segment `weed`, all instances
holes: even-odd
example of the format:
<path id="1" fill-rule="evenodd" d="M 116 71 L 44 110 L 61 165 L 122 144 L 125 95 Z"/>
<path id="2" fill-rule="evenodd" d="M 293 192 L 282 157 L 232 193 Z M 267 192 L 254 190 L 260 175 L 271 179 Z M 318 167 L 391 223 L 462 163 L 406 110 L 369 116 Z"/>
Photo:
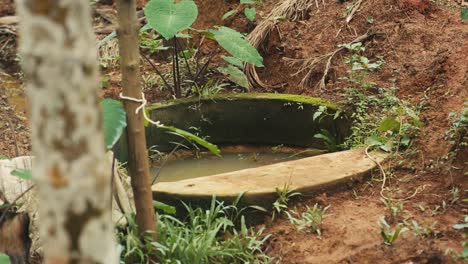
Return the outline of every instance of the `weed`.
<path id="1" fill-rule="evenodd" d="M 353 113 L 351 117 L 354 121 L 351 130 L 351 134 L 345 141 L 343 145 L 346 148 L 350 148 L 361 147 L 367 145 L 374 145 L 385 151 L 390 151 L 397 150 L 401 147 L 405 148 L 409 147 L 414 137 L 416 137 L 422 124 L 419 118 L 419 113 L 416 107 L 412 106 L 396 97 L 395 93 L 396 88 L 383 89 L 375 88 L 375 83 L 368 82 L 367 78 L 370 72 L 381 68 L 384 62 L 382 59 L 372 62 L 361 54 L 365 49 L 360 42 L 342 46 L 354 53 L 353 56 L 344 58 L 344 63 L 352 68 L 348 72 L 349 76 L 342 79 L 348 82 L 349 86 L 346 90 L 345 99 L 345 103 L 354 109 Z"/>
<path id="2" fill-rule="evenodd" d="M 307 205 L 307 210 L 300 215 L 302 217 L 298 218 L 293 217 L 290 213 L 286 212 L 287 215 L 291 223 L 296 227 L 298 231 L 303 231 L 307 232 L 316 233 L 321 237 L 321 227 L 323 220 L 326 216 L 326 212 L 331 206 L 327 206 L 321 209 L 316 203 L 312 209 Z M 293 213 L 299 216 L 298 210 L 294 210 Z"/>
<path id="3" fill-rule="evenodd" d="M 451 121 L 451 125 L 449 129 L 445 133 L 445 138 L 452 146 L 452 150 L 450 154 L 451 157 L 455 157 L 461 149 L 468 146 L 468 133 L 467 135 L 468 127 L 468 101 L 464 103 L 461 113 L 451 112 L 448 116 L 448 120 Z"/>
<path id="4" fill-rule="evenodd" d="M 274 203 L 273 204 L 273 211 L 272 220 L 274 220 L 276 215 L 276 214 L 280 214 L 286 211 L 288 207 L 288 204 L 291 198 L 295 196 L 302 195 L 298 192 L 294 192 L 290 191 L 289 186 L 290 185 L 285 183 L 283 187 L 284 188 L 276 188 L 276 190 L 278 197 Z"/>
<path id="5" fill-rule="evenodd" d="M 392 219 L 396 219 L 396 218 L 398 215 L 403 209 L 403 203 L 401 202 L 393 202 L 392 200 L 388 199 L 381 198 L 380 200 L 383 202 L 387 209 L 388 208 L 390 210 Z"/>
<path id="6" fill-rule="evenodd" d="M 221 92 L 228 85 L 225 83 L 220 83 L 217 81 L 212 80 L 208 80 L 206 83 L 200 86 L 197 84 L 192 85 L 192 93 L 198 96 L 201 98 L 209 97 L 217 94 Z"/>
<path id="7" fill-rule="evenodd" d="M 450 205 L 452 205 L 456 203 L 460 200 L 460 195 L 459 188 L 454 186 L 450 191 L 452 194 L 452 199 L 450 203 Z"/>
<path id="8" fill-rule="evenodd" d="M 415 234 L 422 239 L 423 239 L 436 234 L 435 227 L 437 224 L 437 222 L 433 222 L 431 225 L 421 226 L 414 220 L 412 220 L 411 225 L 412 225 L 412 229 Z"/>
<path id="9" fill-rule="evenodd" d="M 246 226 L 245 219 L 238 208 L 236 203 L 227 206 L 213 198 L 209 209 L 194 208 L 184 204 L 188 214 L 187 218 L 183 221 L 167 214 L 158 214 L 158 241 L 153 241 L 146 239 L 142 241 L 138 236 L 136 225 L 132 216 L 128 218 L 128 225 L 125 229 L 118 232 L 117 236 L 122 248 L 121 263 L 149 263 L 151 259 L 156 258 L 161 263 L 192 263 L 196 264 L 207 263 L 269 263 L 272 259 L 262 253 L 262 246 L 269 237 L 263 235 L 263 229 L 254 231 Z M 240 230 L 235 229 L 236 220 L 240 220 Z"/>
<path id="10" fill-rule="evenodd" d="M 392 245 L 398 238 L 401 234 L 409 230 L 407 227 L 403 227 L 403 224 L 399 223 L 395 225 L 394 229 L 392 230 L 390 226 L 385 219 L 383 216 L 379 218 L 379 225 L 381 233 L 382 238 L 384 239 L 384 243 L 387 245 Z"/>
<path id="11" fill-rule="evenodd" d="M 141 31 L 139 35 L 140 44 L 140 48 L 145 49 L 143 50 L 148 50 L 150 54 L 155 54 L 163 50 L 168 50 L 169 48 L 164 46 L 163 41 L 162 39 L 157 36 L 154 32 L 148 31 Z"/>
<path id="12" fill-rule="evenodd" d="M 339 146 L 337 142 L 336 137 L 327 130 L 323 129 L 321 129 L 321 132 L 314 135 L 314 138 L 321 139 L 322 139 L 325 144 L 327 148 L 330 152 L 334 152 L 338 150 L 339 148 Z"/>
<path id="13" fill-rule="evenodd" d="M 156 76 L 152 75 L 148 74 L 150 75 L 144 75 L 142 76 L 143 84 L 143 90 L 147 90 L 151 89 L 159 84 L 159 80 Z"/>

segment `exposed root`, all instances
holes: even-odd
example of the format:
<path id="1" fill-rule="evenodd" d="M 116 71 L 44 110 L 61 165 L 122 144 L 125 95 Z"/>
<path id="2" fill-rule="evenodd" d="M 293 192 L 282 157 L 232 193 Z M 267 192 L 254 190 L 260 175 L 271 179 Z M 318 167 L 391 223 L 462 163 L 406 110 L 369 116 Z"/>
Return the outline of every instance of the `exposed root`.
<path id="1" fill-rule="evenodd" d="M 263 21 L 259 23 L 257 27 L 249 34 L 248 40 L 255 48 L 260 49 L 273 31 L 276 30 L 276 26 L 280 19 L 288 19 L 291 21 L 303 20 L 314 4 L 318 10 L 318 0 L 285 0 L 287 1 L 282 1 L 275 7 L 273 9 Z M 251 65 L 247 65 L 244 70 L 249 81 L 252 87 L 260 87 L 270 89 L 278 88 L 280 86 L 271 86 L 261 81 L 256 71 L 255 67 Z M 322 1 L 324 5 L 324 0 L 322 0 Z"/>
<path id="2" fill-rule="evenodd" d="M 313 74 L 316 68 L 324 63 L 325 65 L 323 72 L 322 79 L 315 85 L 320 89 L 324 89 L 326 85 L 326 79 L 328 75 L 334 56 L 345 49 L 344 47 L 340 47 L 335 50 L 324 55 L 316 56 L 306 59 L 301 59 L 283 58 L 291 66 L 301 64 L 297 72 L 292 75 L 296 76 L 305 72 L 305 75 L 299 84 L 302 88 L 310 85 Z M 349 43 L 347 44 L 351 44 L 359 42 L 363 42 L 367 40 L 377 34 L 373 32 L 369 31 L 367 33 L 358 37 Z"/>
<path id="3" fill-rule="evenodd" d="M 388 197 L 384 194 L 387 177 L 385 170 L 381 164 L 380 162 L 370 155 L 368 151 L 372 146 L 367 146 L 365 150 L 365 153 L 368 158 L 374 162 L 378 166 L 380 171 L 382 175 L 382 183 L 380 192 L 380 196 L 384 199 L 386 200 L 397 201 L 405 201 L 410 199 L 414 197 L 425 189 L 426 185 L 420 186 L 409 196 L 404 198 L 392 198 Z"/>

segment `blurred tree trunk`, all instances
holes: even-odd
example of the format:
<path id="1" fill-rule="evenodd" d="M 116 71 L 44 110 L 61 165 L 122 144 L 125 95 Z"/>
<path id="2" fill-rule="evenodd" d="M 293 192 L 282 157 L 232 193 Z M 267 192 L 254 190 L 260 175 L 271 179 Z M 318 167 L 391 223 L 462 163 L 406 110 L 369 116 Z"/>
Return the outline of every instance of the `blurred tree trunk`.
<path id="1" fill-rule="evenodd" d="M 45 263 L 118 263 L 118 257 L 114 240 L 114 231 L 111 219 L 110 196 L 110 165 L 105 156 L 105 146 L 102 130 L 101 113 L 97 93 L 99 81 L 96 42 L 91 23 L 90 6 L 89 0 L 56 0 L 50 1 L 20 0 L 16 3 L 20 21 L 20 39 L 19 43 L 23 69 L 27 83 L 27 93 L 30 104 L 33 153 L 35 157 L 33 172 L 39 203 L 39 232 L 42 240 Z"/>
<path id="2" fill-rule="evenodd" d="M 124 104 L 127 115 L 127 125 L 128 159 L 129 172 L 134 196 L 136 212 L 136 220 L 139 229 L 139 233 L 142 234 L 149 231 L 151 236 L 156 240 L 156 221 L 154 209 L 152 203 L 152 197 L 151 182 L 149 170 L 149 163 L 145 132 L 143 115 L 142 110 L 135 114 L 136 109 L 140 104 L 125 99 Z M 140 68 L 140 58 L 138 36 L 139 25 L 137 18 L 135 0 L 116 0 L 119 27 L 117 32 L 119 43 L 119 49 L 121 61 L 122 77 L 122 85 L 123 95 L 134 98 L 141 99 L 142 94 Z"/>

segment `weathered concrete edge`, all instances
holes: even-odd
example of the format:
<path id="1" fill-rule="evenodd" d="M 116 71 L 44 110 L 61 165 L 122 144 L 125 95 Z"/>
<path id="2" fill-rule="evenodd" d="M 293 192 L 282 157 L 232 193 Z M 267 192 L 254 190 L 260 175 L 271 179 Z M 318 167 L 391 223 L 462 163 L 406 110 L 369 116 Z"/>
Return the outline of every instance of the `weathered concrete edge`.
<path id="1" fill-rule="evenodd" d="M 297 192 L 306 195 L 333 190 L 339 191 L 350 187 L 359 182 L 361 182 L 368 177 L 377 166 L 374 162 L 374 165 L 368 169 L 360 172 L 349 175 L 345 177 L 318 184 L 296 188 L 291 188 L 290 191 Z M 152 188 L 153 194 L 153 198 L 156 200 L 162 201 L 166 203 L 176 205 L 181 203 L 179 201 L 188 202 L 199 205 L 209 205 L 209 202 L 213 199 L 213 194 L 184 194 L 160 191 L 155 189 L 155 184 Z M 278 196 L 276 191 L 247 191 L 242 194 L 241 205 L 260 205 L 269 208 Z M 230 195 L 216 196 L 217 200 L 231 202 L 235 200 L 241 193 L 234 195 Z M 381 163 L 390 155 L 381 153 L 377 159 Z M 278 188 L 282 188 L 284 186 L 277 186 Z"/>

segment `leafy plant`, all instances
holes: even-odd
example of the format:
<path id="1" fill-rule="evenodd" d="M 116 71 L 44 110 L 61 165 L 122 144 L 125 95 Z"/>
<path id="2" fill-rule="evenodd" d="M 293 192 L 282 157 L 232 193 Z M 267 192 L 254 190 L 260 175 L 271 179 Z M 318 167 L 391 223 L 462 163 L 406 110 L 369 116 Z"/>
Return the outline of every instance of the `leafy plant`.
<path id="1" fill-rule="evenodd" d="M 302 213 L 300 218 L 293 217 L 290 213 L 286 212 L 287 215 L 290 221 L 299 231 L 303 231 L 307 232 L 316 233 L 321 237 L 321 227 L 323 220 L 326 216 L 326 212 L 331 206 L 327 206 L 321 209 L 316 203 L 313 208 L 306 206 L 306 211 Z M 299 216 L 299 214 L 296 209 L 293 213 Z"/>
<path id="2" fill-rule="evenodd" d="M 323 140 L 327 148 L 330 152 L 333 152 L 338 150 L 338 144 L 335 136 L 325 129 L 321 129 L 321 132 L 314 135 L 314 138 L 321 139 Z"/>
<path id="3" fill-rule="evenodd" d="M 189 29 L 192 24 L 195 20 L 198 14 L 197 8 L 194 2 L 190 0 L 183 0 L 177 3 L 172 0 L 152 0 L 145 6 L 145 14 L 148 20 L 148 25 L 163 36 L 167 40 L 171 39 L 173 43 L 173 69 L 172 73 L 173 77 L 173 87 L 170 87 L 169 83 L 162 74 L 158 73 L 163 80 L 165 86 L 171 89 L 175 97 L 182 97 L 181 85 L 189 83 L 189 91 L 193 90 L 193 87 L 198 88 L 205 86 L 200 83 L 201 75 L 205 74 L 212 57 L 218 52 L 213 52 L 203 66 L 199 67 L 197 58 L 195 70 L 191 69 L 190 60 L 194 53 L 182 51 L 182 47 L 177 38 L 183 37 L 190 38 L 191 34 L 182 34 L 182 31 Z M 226 27 L 215 27 L 215 29 L 205 30 L 190 30 L 197 32 L 217 41 L 221 47 L 234 56 L 226 60 L 230 65 L 218 68 L 219 72 L 227 76 L 229 80 L 246 89 L 250 88 L 246 77 L 242 70 L 245 63 L 249 63 L 259 67 L 263 66 L 262 58 L 256 49 L 246 40 L 245 36 L 233 29 Z M 187 69 L 189 80 L 182 80 L 181 69 L 179 58 L 183 58 Z M 246 9 L 246 13 L 251 19 L 255 14 L 255 9 Z M 159 72 L 154 64 L 150 64 Z"/>
<path id="4" fill-rule="evenodd" d="M 140 47 L 149 51 L 151 55 L 152 54 L 155 54 L 163 50 L 168 50 L 169 48 L 165 46 L 164 47 L 163 40 L 157 37 L 153 32 L 143 31 L 139 33 L 140 43 Z"/>
<path id="5" fill-rule="evenodd" d="M 301 195 L 301 193 L 297 192 L 293 192 L 289 189 L 290 185 L 285 183 L 283 187 L 280 189 L 281 188 L 276 188 L 276 190 L 278 197 L 274 203 L 273 204 L 273 212 L 272 219 L 274 219 L 276 214 L 280 214 L 286 211 L 288 207 L 288 204 L 291 198 L 295 196 Z"/>
<path id="6" fill-rule="evenodd" d="M 118 232 L 117 237 L 123 249 L 121 256 L 121 263 L 145 263 L 149 258 L 156 257 L 160 263 L 192 263 L 196 264 L 207 263 L 269 263 L 271 259 L 262 253 L 262 246 L 270 236 L 263 236 L 263 228 L 255 232 L 246 226 L 245 219 L 241 214 L 242 210 L 237 208 L 237 204 L 227 205 L 218 201 L 213 197 L 209 209 L 194 208 L 184 203 L 188 216 L 184 221 L 166 214 L 158 214 L 158 241 L 146 240 L 142 242 L 136 235 L 136 224 L 131 216 L 128 221 L 129 225 Z M 235 228 L 235 222 L 240 219 L 240 229 Z"/>
<path id="7" fill-rule="evenodd" d="M 385 245 L 392 245 L 398 238 L 401 234 L 409 230 L 407 227 L 402 227 L 404 226 L 400 223 L 399 223 L 395 226 L 393 230 L 391 229 L 390 225 L 386 222 L 385 217 L 383 217 L 383 216 L 379 218 L 379 226 L 381 231 L 381 235 L 384 240 Z"/>
<path id="8" fill-rule="evenodd" d="M 419 118 L 418 110 L 414 107 L 396 97 L 395 92 L 396 88 L 383 89 L 375 87 L 375 83 L 368 82 L 367 78 L 370 72 L 381 68 L 384 62 L 381 58 L 374 62 L 370 62 L 370 60 L 362 54 L 366 49 L 360 42 L 340 46 L 353 53 L 351 57 L 345 57 L 344 63 L 350 67 L 348 71 L 349 76 L 342 78 L 350 84 L 346 91 L 345 97 L 346 101 L 353 109 L 353 113 L 350 117 L 354 119 L 351 136 L 346 139 L 344 146 L 349 148 L 358 147 L 365 145 L 371 145 L 376 146 L 385 151 L 392 151 L 401 148 L 407 148 L 411 145 L 412 139 L 418 135 L 420 129 L 423 125 Z M 373 89 L 378 94 L 372 94 Z"/>
<path id="9" fill-rule="evenodd" d="M 464 103 L 464 107 L 460 113 L 452 112 L 448 115 L 448 118 L 451 123 L 449 130 L 445 132 L 445 140 L 449 141 L 450 144 L 453 145 L 452 149 L 455 156 L 459 150 L 464 147 L 468 147 L 468 133 L 467 135 L 468 127 L 468 101 Z"/>
<path id="10" fill-rule="evenodd" d="M 383 202 L 386 207 L 386 208 L 390 210 L 392 219 L 393 218 L 394 220 L 403 209 L 403 203 L 401 202 L 393 202 L 392 200 L 388 199 L 381 198 L 380 200 Z"/>
<path id="11" fill-rule="evenodd" d="M 462 241 L 463 251 L 454 257 L 457 259 L 468 260 L 468 241 Z M 466 19 L 464 20 L 468 20 L 468 8 L 466 8 L 467 12 Z"/>
<path id="12" fill-rule="evenodd" d="M 414 220 L 411 221 L 412 225 L 413 231 L 416 235 L 422 239 L 423 239 L 430 236 L 430 235 L 435 234 L 435 227 L 437 224 L 437 222 L 434 222 L 430 225 L 425 226 L 421 226 Z"/>
<path id="13" fill-rule="evenodd" d="M 201 98 L 209 97 L 217 94 L 221 92 L 227 85 L 227 84 L 212 80 L 208 80 L 205 84 L 201 85 L 195 84 L 192 87 L 192 92 L 197 95 Z"/>

